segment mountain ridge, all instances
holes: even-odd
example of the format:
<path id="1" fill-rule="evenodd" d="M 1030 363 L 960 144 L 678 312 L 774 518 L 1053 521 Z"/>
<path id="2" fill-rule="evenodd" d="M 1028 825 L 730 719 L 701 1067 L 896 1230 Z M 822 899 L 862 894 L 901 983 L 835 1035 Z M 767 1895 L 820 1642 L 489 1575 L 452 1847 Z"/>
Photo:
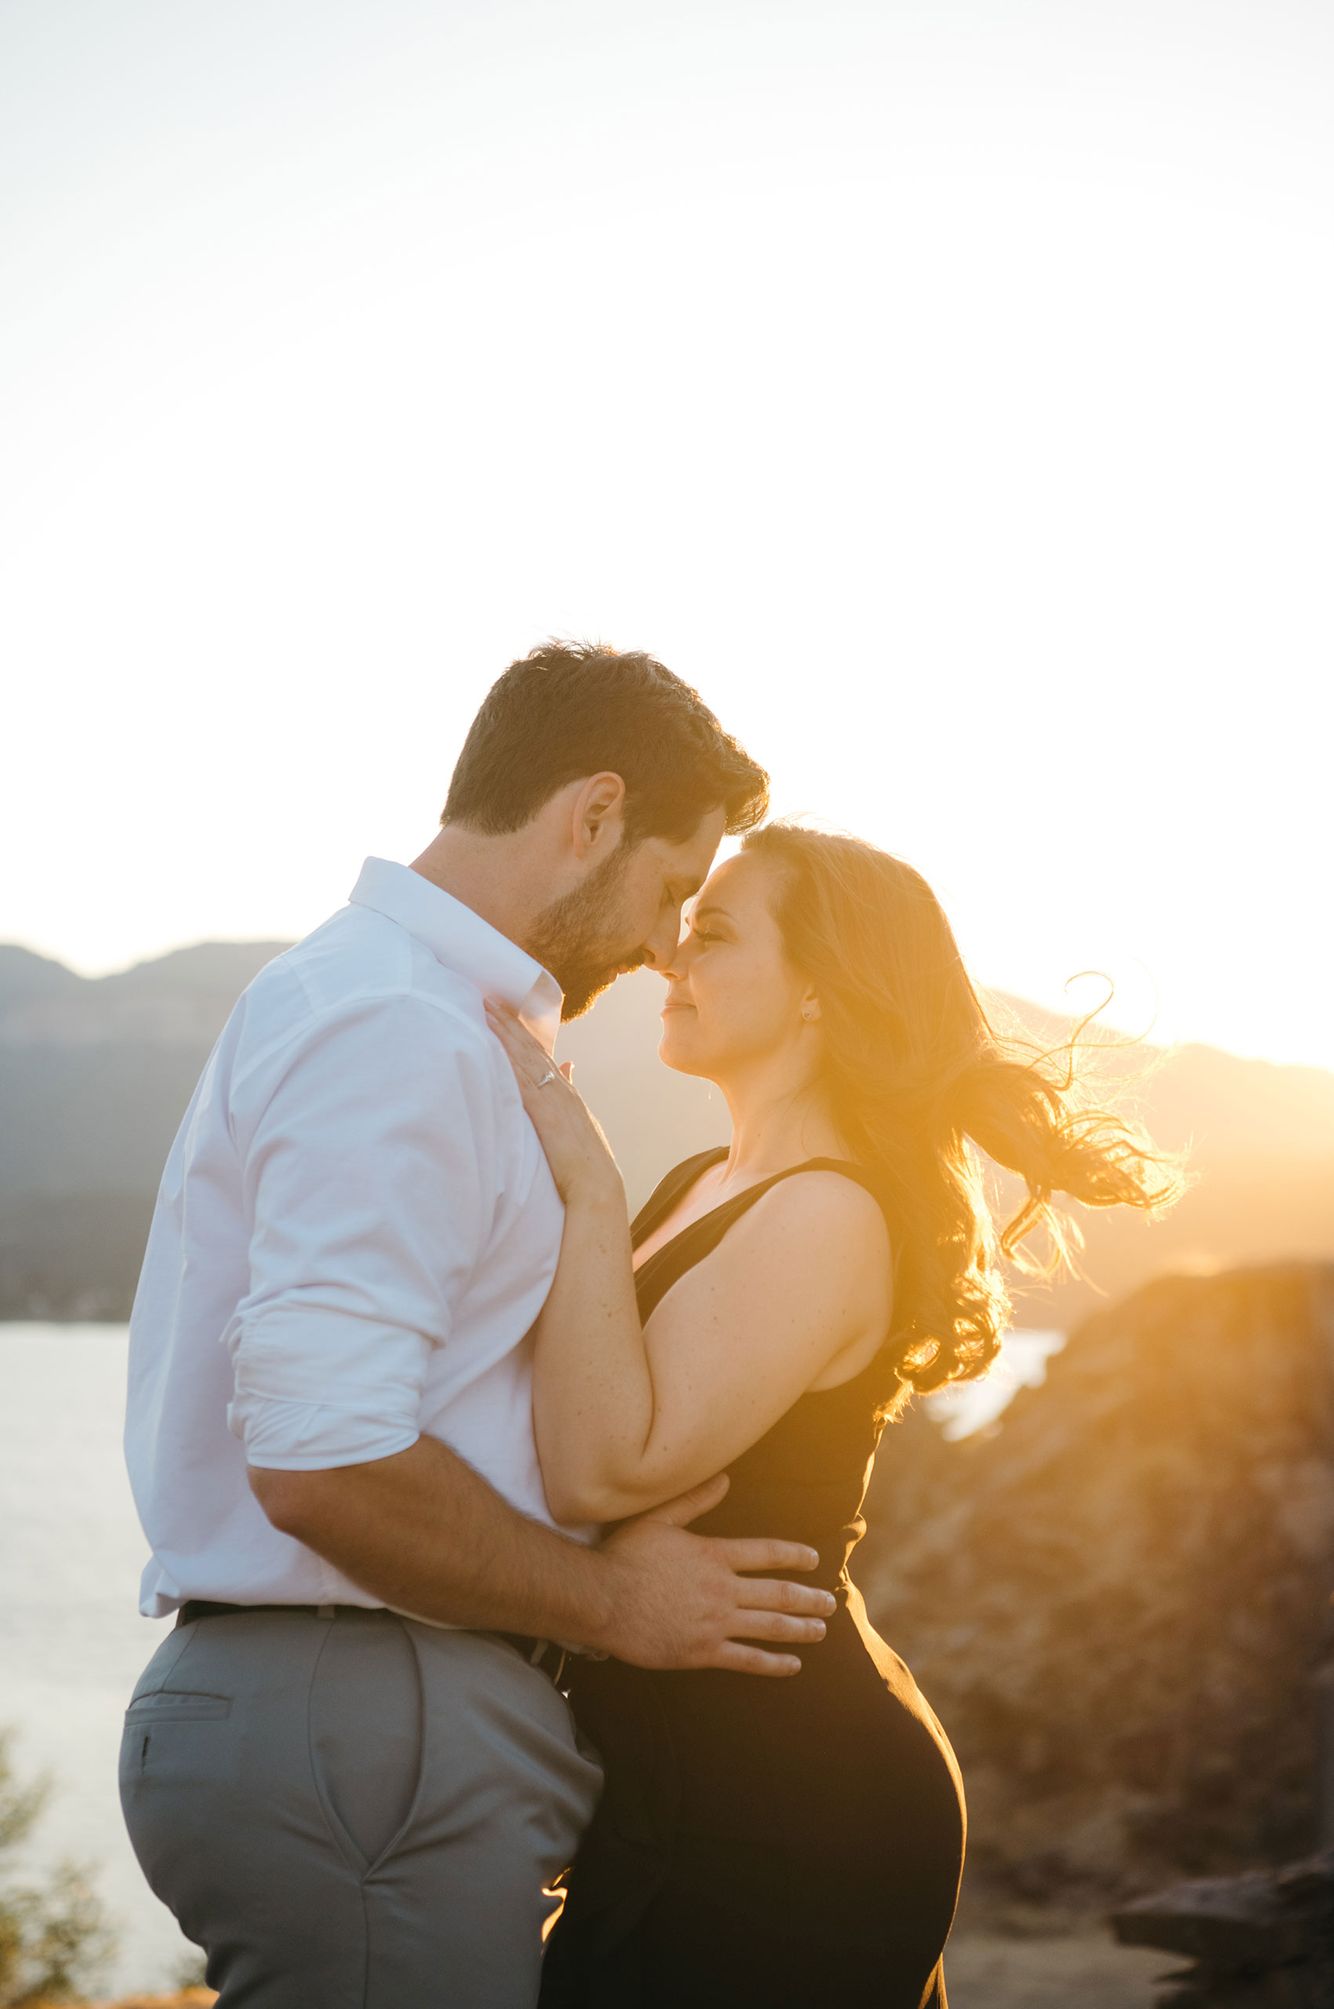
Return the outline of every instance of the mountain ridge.
<path id="1" fill-rule="evenodd" d="M 0 1317 L 125 1317 L 163 1162 L 204 1061 L 236 998 L 261 968 L 292 944 L 262 940 L 192 943 L 103 976 L 85 977 L 17 943 L 0 943 Z M 1173 1048 L 1120 1042 L 1104 1035 L 1101 1061 L 1166 1150 L 1192 1148 L 1197 1184 L 1175 1212 L 1156 1225 L 1121 1213 L 1084 1214 L 1087 1278 L 1024 1293 L 1020 1316 L 1026 1324 L 1060 1326 L 1159 1274 L 1227 1267 L 1234 1262 L 1334 1256 L 1334 1071 L 1248 1058 L 1196 1043 Z M 726 1105 L 712 1085 L 673 1073 L 656 1060 L 660 985 L 642 971 L 616 984 L 586 1017 L 562 1028 L 561 1050 L 611 1140 L 636 1206 L 672 1163 L 728 1136 Z M 1056 1042 L 1076 1021 L 993 992 L 1003 1029 L 1019 1028 L 1038 1042 Z"/>

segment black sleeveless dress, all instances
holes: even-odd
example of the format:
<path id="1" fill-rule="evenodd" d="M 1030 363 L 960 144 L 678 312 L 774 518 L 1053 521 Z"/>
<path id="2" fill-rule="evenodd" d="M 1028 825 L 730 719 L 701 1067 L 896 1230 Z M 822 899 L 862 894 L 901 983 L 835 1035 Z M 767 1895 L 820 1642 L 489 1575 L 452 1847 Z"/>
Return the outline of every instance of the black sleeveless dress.
<path id="1" fill-rule="evenodd" d="M 685 2005 L 797 2009 L 799 2005 L 875 2005 L 875 2009 L 946 2009 L 942 1954 L 958 1895 L 966 1827 L 962 1783 L 949 1741 L 906 1666 L 873 1631 L 846 1564 L 866 1525 L 860 1514 L 879 1435 L 874 1406 L 887 1393 L 878 1363 L 838 1388 L 804 1394 L 761 1439 L 731 1463 L 727 1498 L 693 1526 L 700 1534 L 770 1536 L 813 1545 L 822 1562 L 808 1577 L 838 1598 L 824 1641 L 803 1651 L 800 1675 L 771 1679 L 715 1670 L 656 1673 L 613 1661 L 575 1660 L 570 1692 L 578 1724 L 598 1747 L 607 1772 L 603 1797 L 569 1875 L 566 1908 L 547 1946 L 540 2009 L 685 2009 Z M 735 1196 L 682 1230 L 641 1265 L 635 1281 L 645 1320 L 673 1282 L 712 1251 L 733 1222 L 776 1181 L 771 1178 Z M 688 1159 L 662 1182 L 632 1225 L 637 1246 L 706 1168 L 727 1156 L 725 1146 Z M 787 1170 L 835 1169 L 876 1190 L 861 1167 L 818 1158 Z"/>

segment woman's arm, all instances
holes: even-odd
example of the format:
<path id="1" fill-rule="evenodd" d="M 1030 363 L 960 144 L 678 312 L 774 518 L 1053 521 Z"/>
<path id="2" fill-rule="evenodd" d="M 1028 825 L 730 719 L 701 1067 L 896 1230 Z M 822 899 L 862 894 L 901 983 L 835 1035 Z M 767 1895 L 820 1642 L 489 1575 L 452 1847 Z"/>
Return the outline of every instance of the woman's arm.
<path id="1" fill-rule="evenodd" d="M 864 1189 L 832 1172 L 796 1174 L 764 1195 L 731 1228 L 715 1250 L 671 1287 L 641 1330 L 634 1294 L 625 1206 L 576 1193 L 569 1204 L 556 1281 L 539 1320 L 534 1389 L 537 1441 L 550 1503 L 558 1518 L 616 1519 L 633 1514 L 719 1471 L 762 1436 L 860 1334 L 887 1330 L 888 1240 L 880 1210 Z"/>
<path id="2" fill-rule="evenodd" d="M 642 1328 L 637 1310 L 624 1190 L 604 1138 L 566 1079 L 538 1083 L 551 1067 L 546 1055 L 513 1020 L 492 1020 L 514 1063 L 516 1076 L 567 1206 L 558 1270 L 538 1324 L 534 1392 L 537 1440 L 549 1502 L 557 1518 L 611 1520 L 633 1514 L 715 1473 L 766 1432 L 838 1355 L 888 1328 L 890 1254 L 883 1214 L 869 1192 L 835 1172 L 804 1172 L 770 1189 L 734 1224 L 716 1250 L 676 1282 Z"/>

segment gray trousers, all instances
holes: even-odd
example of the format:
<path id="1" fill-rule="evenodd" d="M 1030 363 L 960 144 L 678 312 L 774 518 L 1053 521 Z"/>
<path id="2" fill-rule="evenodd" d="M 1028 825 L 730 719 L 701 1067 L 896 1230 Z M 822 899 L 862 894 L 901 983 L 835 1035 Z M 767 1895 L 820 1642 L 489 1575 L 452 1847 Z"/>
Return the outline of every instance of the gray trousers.
<path id="1" fill-rule="evenodd" d="M 149 1884 L 207 1956 L 207 1980 L 229 2009 L 529 2009 L 538 1995 L 543 1932 L 561 1900 L 544 1889 L 566 1868 L 600 1791 L 601 1773 L 590 1748 L 578 1742 L 565 1698 L 512 1647 L 485 1634 L 445 1631 L 384 1611 L 271 1612 L 210 1616 L 179 1627 L 162 1641 L 136 1687 L 126 1715 L 120 1762 L 121 1800 L 130 1837 Z"/>

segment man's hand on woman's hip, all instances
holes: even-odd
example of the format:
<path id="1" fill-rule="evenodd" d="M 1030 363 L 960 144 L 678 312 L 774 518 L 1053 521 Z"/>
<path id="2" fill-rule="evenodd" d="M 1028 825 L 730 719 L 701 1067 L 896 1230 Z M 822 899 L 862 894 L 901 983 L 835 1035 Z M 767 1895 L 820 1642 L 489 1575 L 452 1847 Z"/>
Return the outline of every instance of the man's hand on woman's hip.
<path id="1" fill-rule="evenodd" d="M 798 1656 L 772 1648 L 813 1645 L 825 1636 L 824 1618 L 835 1610 L 835 1599 L 823 1589 L 749 1571 L 805 1572 L 819 1565 L 816 1552 L 803 1544 L 765 1539 L 708 1538 L 689 1534 L 687 1524 L 718 1505 L 727 1490 L 726 1475 L 720 1475 L 620 1526 L 604 1545 L 601 1555 L 616 1573 L 616 1594 L 607 1637 L 596 1643 L 618 1658 L 646 1668 L 716 1668 L 771 1677 L 792 1676 L 801 1670 Z"/>

